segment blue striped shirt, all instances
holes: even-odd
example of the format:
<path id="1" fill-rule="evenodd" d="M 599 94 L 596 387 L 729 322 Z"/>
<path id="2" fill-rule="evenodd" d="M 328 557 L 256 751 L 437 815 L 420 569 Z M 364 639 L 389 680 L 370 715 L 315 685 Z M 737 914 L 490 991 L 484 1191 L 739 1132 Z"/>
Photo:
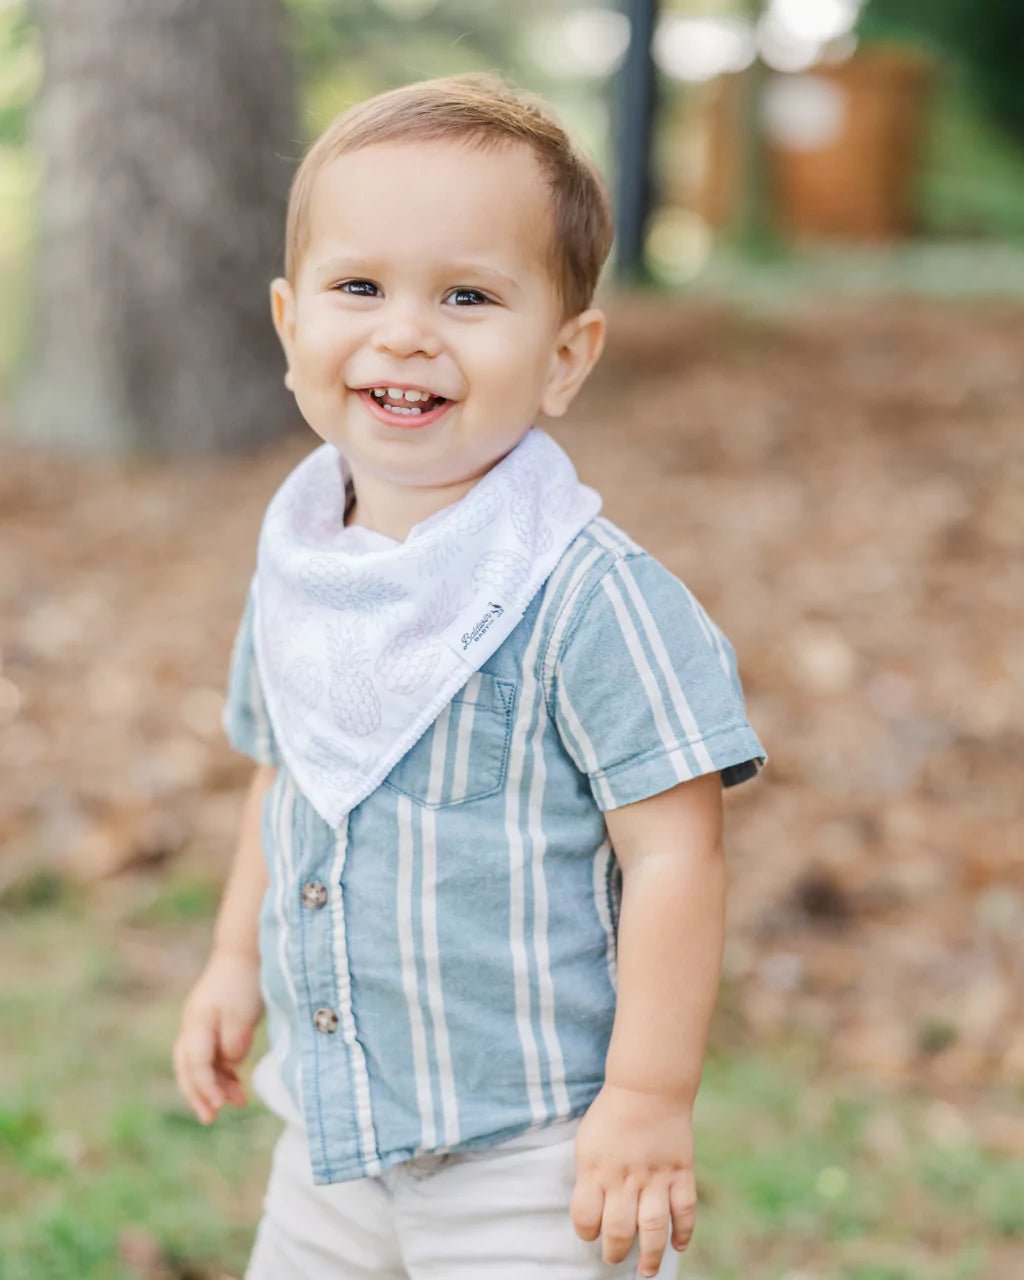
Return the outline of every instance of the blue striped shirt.
<path id="1" fill-rule="evenodd" d="M 266 712 L 252 646 L 252 593 L 234 645 L 223 724 L 233 746 L 257 762 L 280 766 L 262 809 L 262 837 L 270 877 L 260 920 L 261 975 L 271 1043 L 284 1088 L 305 1121 L 314 1181 L 321 1185 L 376 1174 L 419 1153 L 483 1147 L 586 1110 L 601 1087 L 616 1000 L 616 941 L 622 879 L 602 814 L 716 769 L 727 787 L 753 777 L 767 757 L 746 716 L 733 647 L 685 585 L 605 518 L 596 518 L 576 537 L 511 634 L 377 788 L 333 830 L 317 815 L 283 765 Z"/>

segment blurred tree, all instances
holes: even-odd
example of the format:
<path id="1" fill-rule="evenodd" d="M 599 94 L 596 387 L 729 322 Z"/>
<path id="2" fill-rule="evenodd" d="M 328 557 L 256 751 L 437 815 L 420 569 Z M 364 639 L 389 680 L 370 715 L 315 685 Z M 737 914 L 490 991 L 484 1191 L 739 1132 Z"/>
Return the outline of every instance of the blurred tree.
<path id="1" fill-rule="evenodd" d="M 730 229 L 732 245 L 743 256 L 754 259 L 768 259 L 782 255 L 783 245 L 776 226 L 775 209 L 766 142 L 763 129 L 764 97 L 767 69 L 760 57 L 756 57 L 741 79 L 742 106 L 741 117 L 741 134 L 737 151 L 739 169 L 735 210 Z M 741 11 L 755 29 L 764 16 L 767 0 L 742 0 Z"/>
<path id="2" fill-rule="evenodd" d="M 205 4 L 198 0 L 35 0 L 33 14 L 42 36 L 43 84 L 31 126 L 42 165 L 30 354 L 15 399 L 15 429 L 30 441 L 88 453 L 186 453 L 245 449 L 279 433 L 296 415 L 282 382 L 283 364 L 269 319 L 268 278 L 280 268 L 283 220 L 295 143 L 293 86 L 280 0 L 247 0 L 247 4 Z"/>

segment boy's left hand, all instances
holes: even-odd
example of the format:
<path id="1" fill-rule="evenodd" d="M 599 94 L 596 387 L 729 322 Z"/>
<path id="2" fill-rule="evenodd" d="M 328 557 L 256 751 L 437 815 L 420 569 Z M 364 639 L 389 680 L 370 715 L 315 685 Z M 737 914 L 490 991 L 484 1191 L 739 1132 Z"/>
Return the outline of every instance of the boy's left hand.
<path id="1" fill-rule="evenodd" d="M 668 1239 L 677 1251 L 685 1249 L 693 1233 L 696 1210 L 696 1194 L 691 1104 L 669 1095 L 634 1090 L 606 1082 L 580 1123 L 575 1137 L 576 1181 L 569 1209 L 574 1227 L 581 1239 L 591 1241 L 602 1235 L 602 1260 L 611 1264 L 623 1261 L 629 1252 L 638 1228 L 640 1251 L 638 1268 L 640 1276 L 656 1276 Z"/>

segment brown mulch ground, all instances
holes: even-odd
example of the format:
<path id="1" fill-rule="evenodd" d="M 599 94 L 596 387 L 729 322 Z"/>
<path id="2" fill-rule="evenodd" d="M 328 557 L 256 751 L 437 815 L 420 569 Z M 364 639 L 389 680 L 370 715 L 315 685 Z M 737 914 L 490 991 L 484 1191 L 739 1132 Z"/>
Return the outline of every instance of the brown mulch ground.
<path id="1" fill-rule="evenodd" d="M 1024 1080 L 1024 780 L 1024 442 L 1024 310 L 880 301 L 827 307 L 775 321 L 658 299 L 630 298 L 610 303 L 611 335 L 606 355 L 567 422 L 549 425 L 605 499 L 605 511 L 688 582 L 737 646 L 752 720 L 772 757 L 760 779 L 729 793 L 730 929 L 722 1007 L 737 1036 L 800 1031 L 824 1045 L 833 1064 L 937 1092 Z M 226 867 L 248 765 L 226 746 L 219 724 L 229 649 L 253 561 L 260 516 L 277 483 L 319 441 L 306 431 L 246 460 L 165 464 L 56 462 L 0 443 L 0 893 L 13 894 L 41 869 L 101 883 L 145 863 Z M 1024 1149 L 1021 1131 L 1002 1130 L 1003 1144 Z"/>

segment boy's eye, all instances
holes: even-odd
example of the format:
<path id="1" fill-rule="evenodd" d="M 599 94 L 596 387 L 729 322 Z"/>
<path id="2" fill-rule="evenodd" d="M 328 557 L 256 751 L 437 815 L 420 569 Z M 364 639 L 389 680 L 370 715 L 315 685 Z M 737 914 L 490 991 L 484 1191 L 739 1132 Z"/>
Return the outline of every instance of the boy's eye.
<path id="1" fill-rule="evenodd" d="M 352 296 L 371 297 L 378 288 L 373 282 L 361 279 L 353 279 L 341 282 L 333 287 L 337 291 L 347 292 Z M 449 296 L 455 299 L 467 298 L 471 299 L 470 305 L 478 305 L 489 302 L 489 298 L 478 290 L 467 288 L 457 288 Z"/>
<path id="2" fill-rule="evenodd" d="M 490 301 L 487 297 L 478 290 L 467 288 L 460 288 L 453 291 L 450 297 L 455 298 L 468 295 L 477 300 L 473 305 L 477 305 Z"/>
<path id="3" fill-rule="evenodd" d="M 359 287 L 358 291 L 354 296 L 371 296 L 370 294 L 363 292 L 361 287 L 365 286 L 369 289 L 376 289 L 377 286 L 371 282 L 366 280 L 346 280 L 335 286 L 336 289 L 348 292 L 348 286 L 355 286 Z"/>

